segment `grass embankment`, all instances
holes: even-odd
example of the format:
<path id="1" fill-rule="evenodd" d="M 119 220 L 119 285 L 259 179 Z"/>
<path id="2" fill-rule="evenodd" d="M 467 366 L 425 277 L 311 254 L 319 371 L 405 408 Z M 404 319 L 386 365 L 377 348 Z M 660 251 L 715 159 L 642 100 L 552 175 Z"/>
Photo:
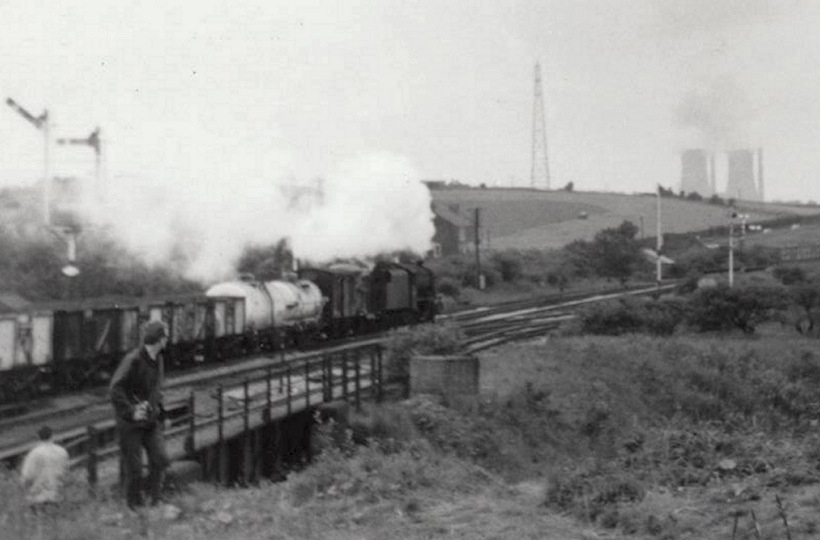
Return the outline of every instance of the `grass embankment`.
<path id="1" fill-rule="evenodd" d="M 200 484 L 172 498 L 182 515 L 169 520 L 153 514 L 142 520 L 126 515 L 115 501 L 83 502 L 86 496 L 73 491 L 74 503 L 59 517 L 55 534 L 41 538 L 126 538 L 141 531 L 155 538 L 253 539 L 292 538 L 409 539 L 439 537 L 481 539 L 500 538 L 730 538 L 737 519 L 736 538 L 757 538 L 787 538 L 797 539 L 818 537 L 820 441 L 816 433 L 820 407 L 820 361 L 815 340 L 732 337 L 627 338 L 556 337 L 499 349 L 482 356 L 481 401 L 468 407 L 443 404 L 421 396 L 354 417 L 349 430 L 332 445 L 327 442 L 332 430 L 322 430 L 326 450 L 309 469 L 291 474 L 286 482 L 227 492 Z M 7 482 L 0 487 L 5 505 L 0 514 L 2 538 L 37 538 L 37 523 L 24 512 L 13 486 Z M 355 444 L 369 438 L 369 447 Z"/>

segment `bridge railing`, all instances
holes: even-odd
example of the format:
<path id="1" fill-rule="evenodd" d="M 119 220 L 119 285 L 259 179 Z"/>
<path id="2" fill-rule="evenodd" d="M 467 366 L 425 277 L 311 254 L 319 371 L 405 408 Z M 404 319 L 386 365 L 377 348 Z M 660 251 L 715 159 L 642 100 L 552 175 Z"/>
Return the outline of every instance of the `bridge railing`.
<path id="1" fill-rule="evenodd" d="M 228 435 L 225 431 L 226 423 L 241 419 L 244 432 L 248 432 L 253 426 L 309 409 L 313 406 L 336 400 L 352 402 L 357 409 L 365 398 L 380 402 L 384 395 L 383 362 L 383 348 L 379 343 L 327 352 L 314 353 L 299 358 L 279 361 L 249 374 L 238 384 L 218 385 L 210 394 L 211 403 L 203 402 L 203 394 L 191 390 L 188 396 L 165 405 L 170 414 L 165 423 L 164 435 L 166 443 L 183 437 L 184 454 L 191 456 L 199 449 L 197 434 L 208 428 L 216 427 L 218 443 L 224 442 Z M 75 470 L 85 469 L 89 485 L 96 486 L 100 477 L 100 466 L 118 456 L 119 450 L 115 419 L 61 433 L 59 440 L 71 455 L 70 467 Z M 259 421 L 252 420 L 252 414 L 261 414 Z"/>

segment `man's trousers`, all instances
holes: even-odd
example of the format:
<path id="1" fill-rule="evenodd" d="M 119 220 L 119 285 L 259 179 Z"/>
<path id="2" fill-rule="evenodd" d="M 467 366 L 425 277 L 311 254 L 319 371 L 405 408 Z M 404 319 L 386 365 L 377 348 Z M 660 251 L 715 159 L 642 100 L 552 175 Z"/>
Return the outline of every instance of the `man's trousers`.
<path id="1" fill-rule="evenodd" d="M 163 472 L 170 463 L 165 450 L 162 425 L 158 422 L 148 426 L 136 426 L 118 422 L 122 478 L 128 506 L 132 508 L 143 505 L 142 484 L 143 459 L 142 454 L 143 448 L 147 454 L 149 472 L 147 480 L 146 490 L 154 503 L 159 501 L 161 493 L 161 485 Z"/>

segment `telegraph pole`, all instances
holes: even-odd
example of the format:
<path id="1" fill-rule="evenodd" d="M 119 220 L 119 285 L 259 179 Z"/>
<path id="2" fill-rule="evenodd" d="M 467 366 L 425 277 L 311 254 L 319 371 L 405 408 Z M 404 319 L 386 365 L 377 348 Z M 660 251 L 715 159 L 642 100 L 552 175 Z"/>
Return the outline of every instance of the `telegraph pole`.
<path id="1" fill-rule="evenodd" d="M 661 204 L 660 185 L 658 185 L 656 192 L 656 235 L 657 239 L 656 250 L 657 254 L 656 267 L 656 276 L 657 286 L 660 287 L 662 279 L 662 255 L 663 241 L 661 223 Z"/>
<path id="2" fill-rule="evenodd" d="M 733 212 L 729 225 L 729 244 L 728 267 L 728 284 L 730 288 L 733 287 L 734 279 L 734 240 L 733 220 L 735 215 Z"/>
<path id="3" fill-rule="evenodd" d="M 474 213 L 474 230 L 475 252 L 476 265 L 477 285 L 479 290 L 484 290 L 484 276 L 481 270 L 480 249 L 480 208 L 475 208 Z"/>

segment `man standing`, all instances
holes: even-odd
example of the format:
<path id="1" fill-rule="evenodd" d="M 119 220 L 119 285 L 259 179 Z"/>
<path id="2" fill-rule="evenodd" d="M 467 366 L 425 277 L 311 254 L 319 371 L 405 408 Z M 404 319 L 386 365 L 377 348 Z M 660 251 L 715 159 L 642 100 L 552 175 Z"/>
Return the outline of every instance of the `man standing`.
<path id="1" fill-rule="evenodd" d="M 38 432 L 39 440 L 38 444 L 28 452 L 23 461 L 20 473 L 22 484 L 27 493 L 26 497 L 33 510 L 39 512 L 60 502 L 60 490 L 68 467 L 69 455 L 63 447 L 51 441 L 52 431 L 50 427 L 44 425 Z"/>
<path id="2" fill-rule="evenodd" d="M 154 505 L 160 501 L 162 475 L 169 462 L 164 445 L 162 426 L 164 415 L 161 392 L 162 378 L 162 359 L 161 354 L 167 343 L 167 326 L 161 321 L 150 321 L 145 328 L 142 346 L 130 352 L 124 357 L 112 378 L 110 386 L 111 398 L 115 411 L 119 436 L 122 469 L 124 474 L 124 486 L 128 506 L 132 509 L 143 505 L 142 486 L 142 451 L 144 447 L 148 457 L 149 472 L 147 489 Z"/>

